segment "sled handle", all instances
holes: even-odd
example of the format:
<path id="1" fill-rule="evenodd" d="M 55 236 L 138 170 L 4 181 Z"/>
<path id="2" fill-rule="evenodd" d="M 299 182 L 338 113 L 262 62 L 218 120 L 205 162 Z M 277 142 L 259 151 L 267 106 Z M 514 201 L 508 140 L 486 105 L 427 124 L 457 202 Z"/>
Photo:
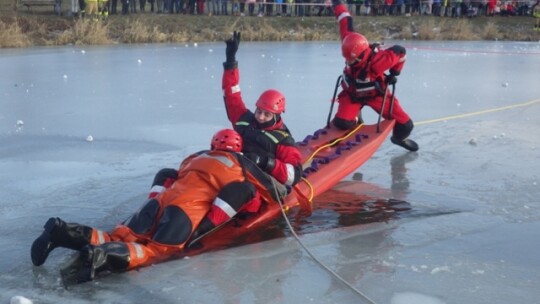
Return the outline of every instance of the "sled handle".
<path id="1" fill-rule="evenodd" d="M 336 82 L 335 88 L 331 102 L 330 108 L 327 120 L 327 128 L 331 127 L 330 126 L 330 123 L 333 110 L 333 107 L 336 100 L 337 91 L 340 85 L 342 79 L 342 75 L 339 75 Z"/>
<path id="2" fill-rule="evenodd" d="M 379 114 L 379 115 L 377 123 L 377 133 L 380 133 L 380 126 L 386 103 L 387 96 L 388 90 L 388 86 L 387 84 L 384 94 L 381 110 Z M 392 93 L 391 91 L 392 96 L 390 102 L 389 115 L 389 119 L 393 119 L 393 110 L 394 102 L 395 88 L 395 84 L 392 84 Z"/>

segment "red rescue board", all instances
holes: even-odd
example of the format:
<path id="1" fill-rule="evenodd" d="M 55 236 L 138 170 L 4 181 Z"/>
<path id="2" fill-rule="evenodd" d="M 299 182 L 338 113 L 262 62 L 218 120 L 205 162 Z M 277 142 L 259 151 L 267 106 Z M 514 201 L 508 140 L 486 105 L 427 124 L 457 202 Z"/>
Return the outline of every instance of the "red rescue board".
<path id="1" fill-rule="evenodd" d="M 218 230 L 200 240 L 197 248 L 186 249 L 185 255 L 195 255 L 205 251 L 210 251 L 252 242 L 248 240 L 255 237 L 257 232 L 281 216 L 281 205 L 287 213 L 293 210 L 310 215 L 313 207 L 312 203 L 314 198 L 328 190 L 357 169 L 369 159 L 384 142 L 392 130 L 395 123 L 395 120 L 383 120 L 379 129 L 376 124 L 370 125 L 361 125 L 350 131 L 339 130 L 333 127 L 321 129 L 308 136 L 302 141 L 297 143 L 302 155 L 304 172 L 302 180 L 296 185 L 288 196 L 281 202 L 267 202 L 256 215 L 251 215 L 246 218 L 238 218 L 228 223 Z"/>

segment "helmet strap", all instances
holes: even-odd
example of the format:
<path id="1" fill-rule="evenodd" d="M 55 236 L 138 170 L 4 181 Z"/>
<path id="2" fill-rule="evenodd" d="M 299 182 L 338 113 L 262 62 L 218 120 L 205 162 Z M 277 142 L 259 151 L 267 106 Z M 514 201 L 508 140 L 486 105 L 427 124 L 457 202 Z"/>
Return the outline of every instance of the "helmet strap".
<path id="1" fill-rule="evenodd" d="M 262 129 L 266 129 L 272 127 L 277 124 L 280 120 L 281 119 L 280 114 L 274 114 L 272 119 L 268 121 L 263 123 L 259 123 L 259 122 L 255 120 L 257 128 Z"/>

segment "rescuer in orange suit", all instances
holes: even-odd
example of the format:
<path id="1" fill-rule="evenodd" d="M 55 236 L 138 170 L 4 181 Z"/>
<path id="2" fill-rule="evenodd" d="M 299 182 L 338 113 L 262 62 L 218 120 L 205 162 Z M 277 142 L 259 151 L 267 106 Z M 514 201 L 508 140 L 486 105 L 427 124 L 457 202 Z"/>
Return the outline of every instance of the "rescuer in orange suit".
<path id="1" fill-rule="evenodd" d="M 267 201 L 276 200 L 278 193 L 274 188 L 275 183 L 251 161 L 239 153 L 242 149 L 242 138 L 235 130 L 226 129 L 218 132 L 212 137 L 211 150 L 201 151 L 190 156 L 181 163 L 177 177 L 169 188 L 151 198 L 133 215 L 110 232 L 74 223 L 68 223 L 57 217 L 50 218 L 44 226 L 44 231 L 33 243 L 31 249 L 31 258 L 34 265 L 39 266 L 43 264 L 52 250 L 58 247 L 62 247 L 80 251 L 80 260 L 83 266 L 78 275 L 78 282 L 91 281 L 100 271 L 109 271 L 120 272 L 148 265 L 168 259 L 181 252 L 188 243 L 226 222 L 238 212 L 253 205 L 260 206 L 260 199 Z"/>

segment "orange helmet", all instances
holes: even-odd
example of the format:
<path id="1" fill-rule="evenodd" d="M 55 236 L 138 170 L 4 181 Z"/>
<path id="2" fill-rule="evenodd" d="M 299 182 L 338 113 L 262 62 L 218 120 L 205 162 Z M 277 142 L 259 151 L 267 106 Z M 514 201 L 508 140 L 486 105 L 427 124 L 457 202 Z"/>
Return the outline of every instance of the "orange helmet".
<path id="1" fill-rule="evenodd" d="M 285 98 L 282 93 L 274 89 L 270 89 L 263 92 L 260 96 L 256 103 L 256 107 L 269 112 L 276 114 L 280 114 L 285 112 Z"/>
<path id="2" fill-rule="evenodd" d="M 241 152 L 243 147 L 243 143 L 242 138 L 239 133 L 231 129 L 223 129 L 214 134 L 211 141 L 211 150 L 223 150 L 235 152 Z"/>
<path id="3" fill-rule="evenodd" d="M 345 58 L 347 62 L 351 62 L 360 57 L 366 50 L 370 49 L 369 43 L 367 39 L 362 35 L 358 33 L 353 32 L 348 34 L 342 41 L 342 54 L 344 58 Z M 364 57 L 360 59 L 365 59 Z"/>

